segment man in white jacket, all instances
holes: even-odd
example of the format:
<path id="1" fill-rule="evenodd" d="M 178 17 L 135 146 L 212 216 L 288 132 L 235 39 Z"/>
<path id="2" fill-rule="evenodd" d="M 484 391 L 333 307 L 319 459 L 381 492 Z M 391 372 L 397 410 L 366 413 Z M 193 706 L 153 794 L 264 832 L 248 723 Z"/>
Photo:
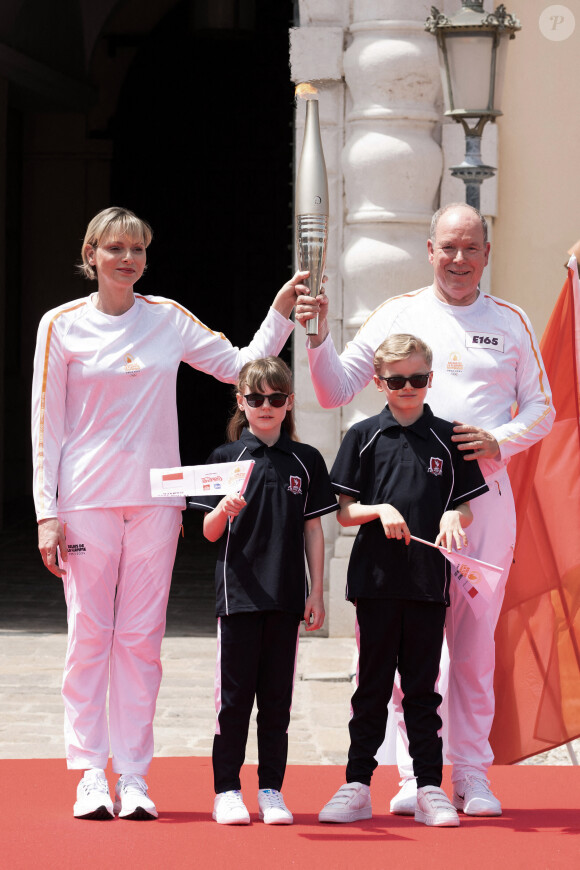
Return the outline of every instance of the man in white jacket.
<path id="1" fill-rule="evenodd" d="M 428 404 L 437 416 L 457 422 L 454 438 L 468 461 L 478 461 L 490 491 L 474 502 L 468 554 L 504 568 L 492 605 L 478 620 L 460 592 L 453 590 L 445 626 L 450 658 L 449 683 L 448 759 L 453 764 L 454 806 L 470 815 L 501 815 L 501 803 L 490 790 L 486 773 L 494 758 L 488 739 L 494 715 L 493 681 L 495 660 L 494 631 L 499 617 L 515 541 L 515 509 L 506 466 L 510 457 L 530 446 L 550 432 L 554 417 L 550 389 L 532 326 L 521 308 L 479 290 L 479 283 L 490 254 L 486 220 L 476 209 L 458 202 L 441 208 L 433 217 L 427 247 L 435 278 L 431 286 L 390 298 L 372 312 L 340 357 L 334 347 L 327 322 L 328 300 L 324 293 L 315 299 L 303 295 L 297 299 L 296 318 L 302 323 L 319 313 L 319 333 L 309 339 L 308 360 L 317 397 L 323 408 L 347 404 L 372 379 L 374 350 L 392 333 L 414 333 L 433 348 L 433 382 Z M 416 786 L 409 761 L 401 766 L 401 791 L 392 799 L 391 812 L 414 814 Z M 401 714 L 398 728 L 405 729 Z"/>

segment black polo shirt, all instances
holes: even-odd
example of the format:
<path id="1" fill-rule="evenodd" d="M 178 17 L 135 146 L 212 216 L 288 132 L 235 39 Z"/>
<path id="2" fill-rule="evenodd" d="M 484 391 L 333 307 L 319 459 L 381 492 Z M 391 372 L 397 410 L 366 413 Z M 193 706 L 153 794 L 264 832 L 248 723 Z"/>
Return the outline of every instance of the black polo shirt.
<path id="1" fill-rule="evenodd" d="M 427 404 L 422 416 L 410 426 L 404 427 L 397 422 L 387 406 L 380 414 L 355 424 L 347 431 L 330 474 L 335 491 L 352 497 L 362 504 L 391 504 L 402 514 L 412 535 L 435 542 L 442 513 L 486 492 L 488 488 L 476 461 L 466 461 L 451 438 L 454 424 L 435 417 Z M 360 525 L 349 562 L 346 598 L 354 601 L 357 597 L 420 600 L 449 604 L 449 563 L 438 550 L 414 541 L 407 546 L 404 541 L 386 538 L 382 525 L 378 519 Z"/>
<path id="2" fill-rule="evenodd" d="M 226 462 L 253 459 L 255 463 L 245 495 L 247 504 L 228 526 L 220 539 L 216 570 L 216 616 L 255 611 L 278 610 L 302 615 L 308 591 L 304 539 L 304 521 L 338 510 L 338 506 L 324 460 L 318 450 L 311 446 L 291 440 L 283 430 L 277 444 L 269 448 L 246 428 L 238 441 L 220 446 L 209 456 L 208 463 Z M 188 507 L 206 512 L 215 508 L 223 496 L 196 496 L 188 499 Z"/>

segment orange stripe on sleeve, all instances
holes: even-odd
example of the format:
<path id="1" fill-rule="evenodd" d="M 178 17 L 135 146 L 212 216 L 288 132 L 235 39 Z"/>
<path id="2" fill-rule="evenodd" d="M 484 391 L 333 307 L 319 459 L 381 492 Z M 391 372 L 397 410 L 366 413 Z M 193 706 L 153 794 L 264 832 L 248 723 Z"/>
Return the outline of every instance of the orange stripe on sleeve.
<path id="1" fill-rule="evenodd" d="M 226 337 L 222 332 L 218 333 L 208 327 L 189 312 L 181 306 L 172 300 L 168 300 L 161 302 L 154 301 L 135 293 L 136 298 L 138 298 L 150 305 L 171 305 L 190 319 L 199 326 L 219 338 L 227 341 Z"/>
<path id="2" fill-rule="evenodd" d="M 48 328 L 45 349 L 41 392 L 40 401 L 38 451 L 37 457 L 38 465 L 38 472 L 39 504 L 42 513 L 44 510 L 44 446 L 45 424 L 46 396 L 46 389 L 48 377 L 48 369 L 53 326 L 56 320 L 63 315 L 86 305 L 85 301 L 76 305 L 58 312 L 51 320 Z"/>
<path id="3" fill-rule="evenodd" d="M 381 305 L 376 308 L 370 313 L 357 332 L 357 336 L 364 327 L 368 324 L 370 320 L 386 306 L 395 301 L 406 298 L 413 298 L 418 296 L 430 288 L 429 286 L 416 291 L 397 295 L 397 296 L 390 297 L 384 301 Z"/>
<path id="4" fill-rule="evenodd" d="M 546 392 L 544 384 L 544 374 L 538 353 L 534 345 L 532 334 L 525 320 L 519 311 L 511 305 L 507 303 L 486 295 L 488 299 L 500 307 L 505 307 L 517 316 L 520 320 L 528 336 L 530 343 L 538 369 L 538 377 L 540 390 L 544 398 L 545 403 L 547 407 L 545 411 L 525 429 L 518 433 L 515 437 L 511 438 L 506 437 L 497 443 L 501 444 L 511 440 L 516 440 L 527 432 L 531 431 L 534 427 L 544 420 L 546 416 L 550 413 L 552 405 L 550 398 Z"/>

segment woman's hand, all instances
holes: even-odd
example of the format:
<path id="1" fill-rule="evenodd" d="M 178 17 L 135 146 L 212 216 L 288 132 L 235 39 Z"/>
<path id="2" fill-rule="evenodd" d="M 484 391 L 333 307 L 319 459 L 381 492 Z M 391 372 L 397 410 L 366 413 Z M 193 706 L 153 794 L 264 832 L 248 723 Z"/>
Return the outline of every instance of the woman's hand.
<path id="1" fill-rule="evenodd" d="M 44 564 L 49 571 L 59 578 L 63 576 L 66 572 L 57 563 L 57 551 L 60 552 L 60 562 L 66 562 L 68 558 L 65 534 L 63 526 L 56 517 L 42 520 L 38 522 L 38 547 Z"/>
<path id="2" fill-rule="evenodd" d="M 283 286 L 278 292 L 271 306 L 285 317 L 289 318 L 295 305 L 298 296 L 309 293 L 308 287 L 303 283 L 310 273 L 307 271 L 297 271 L 291 279 L 283 285 Z"/>

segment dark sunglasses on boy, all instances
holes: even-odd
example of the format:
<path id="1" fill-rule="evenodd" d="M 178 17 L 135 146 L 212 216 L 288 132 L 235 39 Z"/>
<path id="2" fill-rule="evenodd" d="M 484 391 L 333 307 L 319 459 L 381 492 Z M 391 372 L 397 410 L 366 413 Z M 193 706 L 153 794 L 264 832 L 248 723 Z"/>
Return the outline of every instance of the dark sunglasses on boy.
<path id="1" fill-rule="evenodd" d="M 417 374 L 407 377 L 400 375 L 387 377 L 383 376 L 378 376 L 380 380 L 382 380 L 386 382 L 389 389 L 394 390 L 398 390 L 403 389 L 408 382 L 411 386 L 413 388 L 417 389 L 426 387 L 428 383 L 430 372 L 423 374 Z"/>
<path id="2" fill-rule="evenodd" d="M 249 406 L 253 408 L 260 408 L 266 399 L 273 408 L 282 408 L 286 403 L 289 395 L 278 392 L 275 392 L 268 395 L 265 395 L 257 393 L 252 393 L 244 395 L 244 398 Z"/>

